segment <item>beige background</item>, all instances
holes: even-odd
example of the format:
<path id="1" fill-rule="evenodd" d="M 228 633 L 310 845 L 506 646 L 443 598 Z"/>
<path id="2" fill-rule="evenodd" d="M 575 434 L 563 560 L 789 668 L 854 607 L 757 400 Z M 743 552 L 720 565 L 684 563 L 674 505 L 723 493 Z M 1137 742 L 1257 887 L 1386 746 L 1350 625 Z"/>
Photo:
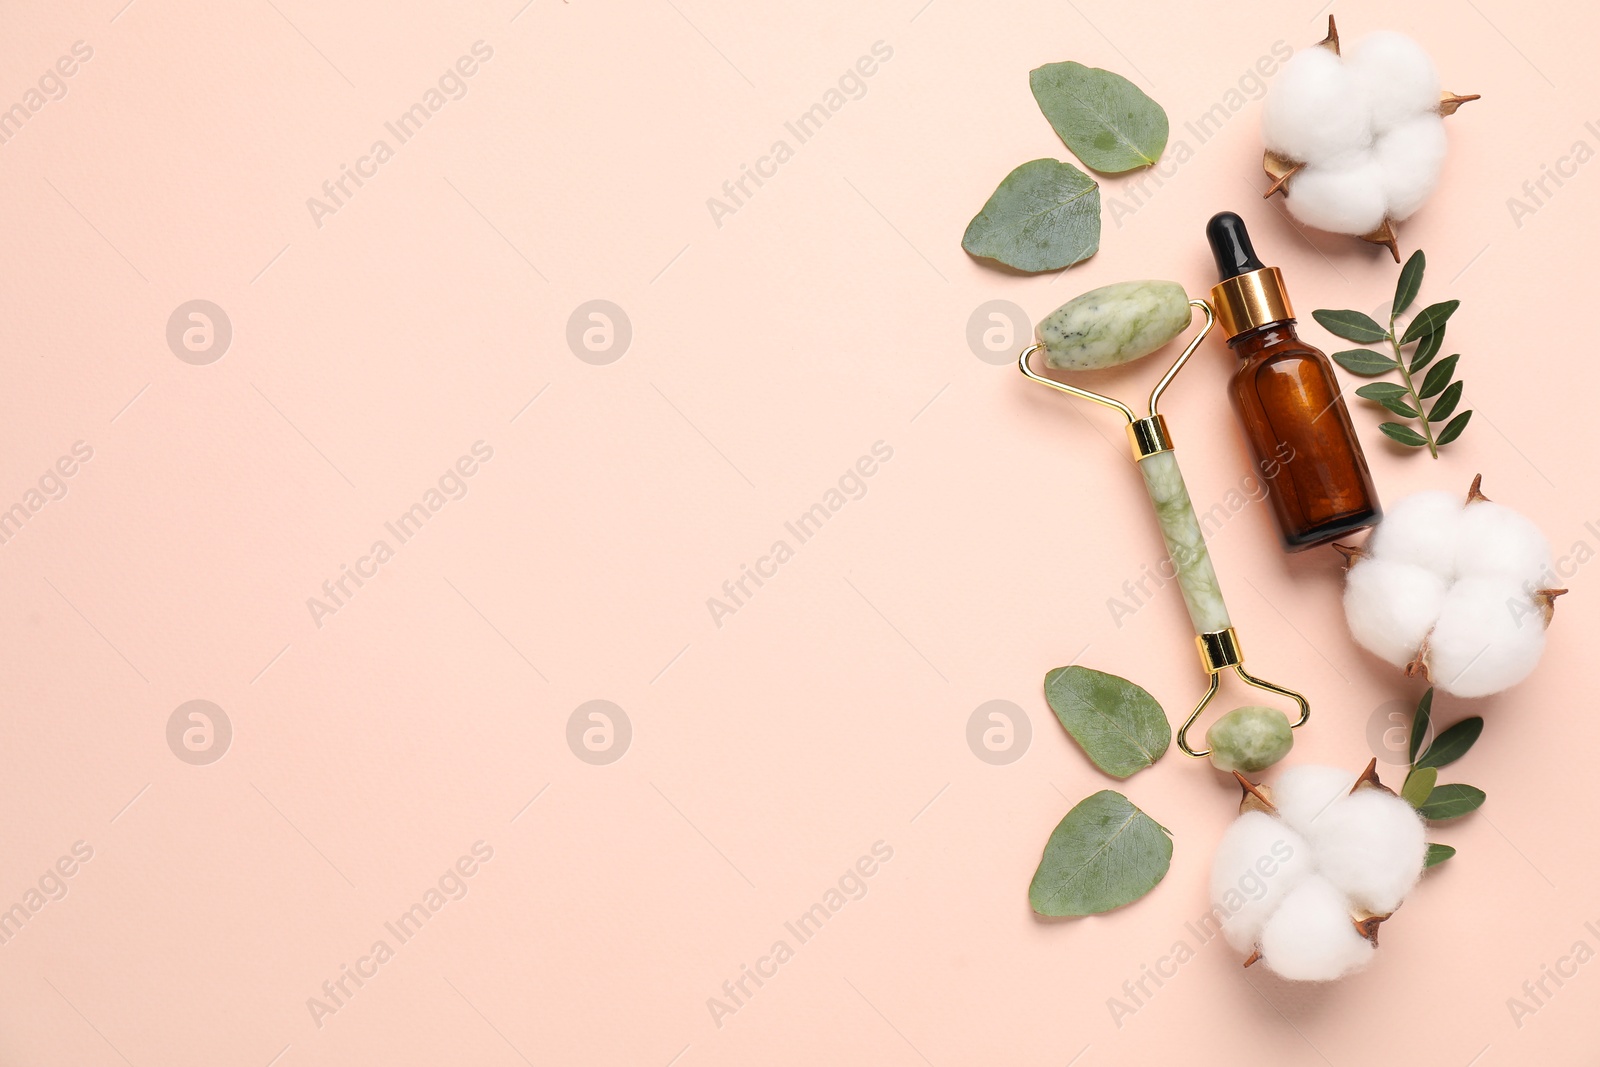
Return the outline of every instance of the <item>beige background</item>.
<path id="1" fill-rule="evenodd" d="M 8 7 L 0 40 L 0 106 L 20 103 L 79 41 L 93 53 L 0 144 L 5 219 L 0 506 L 42 504 L 0 548 L 5 772 L 0 778 L 0 906 L 60 887 L 0 949 L 0 1063 L 83 1065 L 982 1063 L 1593 1064 L 1600 965 L 1586 964 L 1518 1028 L 1506 1001 L 1600 929 L 1595 877 L 1590 573 L 1578 567 L 1539 674 L 1502 698 L 1437 705 L 1442 722 L 1483 711 L 1484 741 L 1447 775 L 1487 789 L 1486 808 L 1434 834 L 1461 849 L 1388 926 L 1371 970 L 1334 988 L 1289 988 L 1209 943 L 1119 1028 L 1106 1002 L 1169 953 L 1204 909 L 1207 860 L 1234 796 L 1210 769 L 1174 755 L 1124 788 L 1176 835 L 1172 873 L 1136 907 L 1082 922 L 1035 921 L 1025 891 L 1047 833 L 1076 799 L 1106 785 L 1054 722 L 1039 691 L 1044 671 L 1074 659 L 1142 681 L 1177 718 L 1201 687 L 1179 595 L 1168 587 L 1118 627 L 1105 604 L 1162 552 L 1114 422 L 1033 387 L 968 347 L 968 318 L 987 300 L 1011 300 L 1033 320 L 1082 289 L 1135 276 L 1174 277 L 1200 295 L 1213 279 L 1200 228 L 1215 209 L 1241 210 L 1302 308 L 1381 306 L 1397 272 L 1382 252 L 1297 228 L 1258 195 L 1258 101 L 1232 96 L 1258 60 L 1323 35 L 1315 4 L 825 3 L 756 9 L 724 0 L 312 4 L 301 0 L 73 0 Z M 1430 255 L 1425 298 L 1464 301 L 1451 327 L 1475 421 L 1440 462 L 1386 447 L 1365 404 L 1355 417 L 1385 498 L 1484 477 L 1489 494 L 1538 518 L 1561 554 L 1600 548 L 1590 412 L 1597 394 L 1590 321 L 1599 168 L 1579 165 L 1517 220 L 1507 201 L 1599 133 L 1589 5 L 1340 3 L 1346 35 L 1392 26 L 1426 41 L 1451 88 L 1485 95 L 1454 119 L 1444 187 L 1401 236 Z M 1067 276 L 1017 277 L 971 262 L 958 247 L 963 226 L 1008 169 L 1032 157 L 1070 158 L 1028 95 L 1028 69 L 1068 58 L 1126 73 L 1164 104 L 1190 156 L 1155 185 L 1107 177 L 1103 251 Z M 1355 649 L 1342 628 L 1334 554 L 1281 555 L 1264 508 L 1251 503 L 1221 525 L 1212 548 L 1253 667 L 1308 692 L 1317 710 L 1294 755 L 1358 768 L 1419 688 Z M 1209 508 L 1250 473 L 1223 391 L 1231 356 L 1211 341 L 1167 402 L 1195 501 Z M 893 456 L 720 627 L 706 605 L 879 442 Z M 568 348 L 568 317 L 597 298 L 621 307 L 633 334 L 620 360 L 596 366 Z M 1013 701 L 1032 728 L 1020 760 L 993 766 L 968 748 L 968 718 L 987 700 Z M 168 720 L 188 700 L 213 701 L 232 728 L 222 759 L 196 766 L 168 746 Z M 573 710 L 597 698 L 621 707 L 632 733 L 620 760 L 592 765 L 567 744 Z M 893 855 L 807 944 L 784 930 L 878 843 Z M 167 321 L 191 300 L 214 301 L 232 326 L 229 348 L 175 356 Z M 878 43 L 892 54 L 804 145 L 785 130 Z M 405 144 L 385 130 L 479 42 L 491 53 Z M 795 953 L 719 1027 L 706 1003 L 782 938 Z M 394 952 L 320 1027 L 306 1002 L 384 939 Z M 464 856 L 473 876 L 403 945 L 385 930 Z M 720 220 L 706 204 L 782 138 L 793 155 Z M 371 575 L 319 623 L 306 603 L 348 565 Z M 445 478 L 438 512 L 404 545 L 385 529 Z M 319 220 L 306 205 L 344 166 L 370 173 Z M 1221 103 L 1224 119 L 1204 141 L 1185 125 Z M 1112 383 L 1133 396 L 1156 368 L 1143 365 Z M 380 138 L 393 158 L 361 163 Z"/>

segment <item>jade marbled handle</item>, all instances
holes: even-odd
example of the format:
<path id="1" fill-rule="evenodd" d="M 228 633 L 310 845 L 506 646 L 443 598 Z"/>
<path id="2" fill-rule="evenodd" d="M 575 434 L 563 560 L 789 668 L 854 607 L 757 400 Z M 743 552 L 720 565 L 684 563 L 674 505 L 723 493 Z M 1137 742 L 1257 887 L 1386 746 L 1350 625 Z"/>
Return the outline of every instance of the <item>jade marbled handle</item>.
<path id="1" fill-rule="evenodd" d="M 1202 533 L 1174 453 L 1169 450 L 1143 457 L 1138 463 L 1157 514 L 1166 546 L 1176 572 L 1177 579 L 1197 634 L 1217 632 L 1229 628 L 1230 620 Z"/>

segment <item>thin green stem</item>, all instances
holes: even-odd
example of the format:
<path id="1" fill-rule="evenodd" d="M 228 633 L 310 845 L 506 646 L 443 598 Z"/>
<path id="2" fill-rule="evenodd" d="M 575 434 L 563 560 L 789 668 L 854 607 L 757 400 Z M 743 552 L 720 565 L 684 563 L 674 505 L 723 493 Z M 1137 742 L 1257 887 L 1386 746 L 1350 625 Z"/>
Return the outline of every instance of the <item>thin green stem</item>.
<path id="1" fill-rule="evenodd" d="M 1417 412 L 1417 417 L 1428 448 L 1432 458 L 1438 459 L 1437 445 L 1422 401 L 1413 383 L 1400 343 L 1396 336 L 1394 316 L 1391 312 L 1390 326 L 1387 338 L 1391 345 L 1401 377 L 1412 406 Z"/>

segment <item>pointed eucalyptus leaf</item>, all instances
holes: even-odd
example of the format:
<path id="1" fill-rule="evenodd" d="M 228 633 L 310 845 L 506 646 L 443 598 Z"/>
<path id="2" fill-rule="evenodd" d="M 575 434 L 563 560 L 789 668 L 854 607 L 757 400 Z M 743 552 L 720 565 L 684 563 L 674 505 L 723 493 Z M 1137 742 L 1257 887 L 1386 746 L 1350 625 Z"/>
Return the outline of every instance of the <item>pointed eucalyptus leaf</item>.
<path id="1" fill-rule="evenodd" d="M 1426 439 L 1411 429 L 1401 424 L 1389 422 L 1379 424 L 1379 430 L 1391 439 L 1401 444 L 1413 447 L 1426 446 Z"/>
<path id="2" fill-rule="evenodd" d="M 1445 358 L 1434 364 L 1428 372 L 1419 390 L 1419 397 L 1425 399 L 1440 393 L 1450 381 L 1460 357 L 1458 353 Z"/>
<path id="3" fill-rule="evenodd" d="M 969 254 L 992 259 L 1019 270 L 1035 272 L 1059 269 L 1082 261 L 1098 251 L 1101 223 L 1099 184 L 1072 165 L 1052 159 L 1035 159 L 1016 168 L 1002 182 L 967 227 L 961 244 Z"/>
<path id="4" fill-rule="evenodd" d="M 1416 768 L 1442 768 L 1459 759 L 1476 743 L 1484 728 L 1484 719 L 1480 716 L 1472 716 L 1453 725 L 1440 733 L 1422 756 L 1416 762 Z"/>
<path id="5" fill-rule="evenodd" d="M 1368 349 L 1354 349 L 1334 353 L 1331 358 L 1340 366 L 1352 374 L 1364 377 L 1373 377 L 1398 368 L 1398 362 L 1392 358 Z"/>
<path id="6" fill-rule="evenodd" d="M 1407 390 L 1399 384 L 1387 382 L 1381 382 L 1364 385 L 1355 390 L 1357 395 L 1380 403 L 1387 399 L 1408 396 Z"/>
<path id="7" fill-rule="evenodd" d="M 1464 383 L 1458 380 L 1448 386 L 1428 413 L 1428 421 L 1437 422 L 1448 418 L 1454 411 L 1458 404 L 1462 394 Z"/>
<path id="8" fill-rule="evenodd" d="M 1423 251 L 1419 249 L 1411 255 L 1402 269 L 1398 281 L 1391 314 L 1398 316 L 1408 308 L 1420 289 L 1425 267 L 1425 259 Z"/>
<path id="9" fill-rule="evenodd" d="M 1426 803 L 1418 809 L 1423 817 L 1431 821 L 1443 821 L 1456 818 L 1475 810 L 1483 804 L 1486 798 L 1484 791 L 1468 785 L 1453 783 L 1435 787 Z"/>
<path id="10" fill-rule="evenodd" d="M 1342 310 L 1313 310 L 1313 317 L 1325 329 L 1336 336 L 1359 343 L 1371 343 L 1388 339 L 1389 333 L 1368 315 L 1358 311 L 1346 309 Z"/>
<path id="11" fill-rule="evenodd" d="M 1402 344 L 1417 340 L 1438 330 L 1459 306 L 1460 300 L 1449 300 L 1428 306 L 1413 319 L 1401 338 Z"/>
<path id="12" fill-rule="evenodd" d="M 1457 850 L 1451 846 L 1429 842 L 1425 856 L 1424 869 L 1430 868 L 1443 862 L 1455 855 Z"/>
<path id="13" fill-rule="evenodd" d="M 1043 113 L 1063 142 L 1091 169 L 1107 173 L 1118 173 L 1156 163 L 1168 142 L 1169 126 L 1167 115 L 1158 104 L 1127 79 L 1112 72 L 1072 62 L 1045 65 L 1030 72 L 1030 87 Z"/>
<path id="14" fill-rule="evenodd" d="M 1032 910 L 1044 916 L 1080 916 L 1098 914 L 1118 908 L 1142 897 L 1161 881 L 1170 867 L 1172 841 L 1167 831 L 1116 791 L 1105 789 L 1084 799 L 1065 816 L 1051 834 L 1028 891 Z"/>
<path id="15" fill-rule="evenodd" d="M 1146 690 L 1120 677 L 1075 665 L 1054 669 L 1046 675 L 1044 688 L 1047 702 L 1069 734 L 1103 772 L 1124 779 L 1154 763 L 1169 748 L 1172 730 L 1161 706 Z"/>
<path id="16" fill-rule="evenodd" d="M 1420 699 L 1414 715 L 1409 738 L 1408 760 L 1414 765 L 1430 730 L 1431 705 L 1434 695 L 1434 687 L 1429 687 Z"/>
<path id="17" fill-rule="evenodd" d="M 1419 412 L 1406 399 L 1399 397 L 1389 397 L 1379 402 L 1383 407 L 1394 414 L 1407 418 L 1418 418 Z"/>
<path id="18" fill-rule="evenodd" d="M 1420 767 L 1412 770 L 1406 779 L 1399 795 L 1415 808 L 1419 809 L 1425 804 L 1437 781 L 1438 771 L 1432 767 Z"/>
<path id="19" fill-rule="evenodd" d="M 1470 409 L 1455 416 L 1438 435 L 1436 443 L 1442 446 L 1450 443 L 1457 439 L 1466 427 L 1472 413 Z"/>

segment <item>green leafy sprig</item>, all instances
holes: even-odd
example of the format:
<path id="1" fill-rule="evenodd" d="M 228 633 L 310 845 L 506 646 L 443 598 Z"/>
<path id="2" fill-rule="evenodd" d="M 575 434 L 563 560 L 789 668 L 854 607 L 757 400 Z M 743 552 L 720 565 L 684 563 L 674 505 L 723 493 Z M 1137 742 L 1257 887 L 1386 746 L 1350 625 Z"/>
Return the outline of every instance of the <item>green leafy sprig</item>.
<path id="1" fill-rule="evenodd" d="M 1472 410 L 1457 412 L 1464 384 L 1454 376 L 1460 356 L 1456 353 L 1433 363 L 1443 344 L 1446 322 L 1460 305 L 1457 299 L 1428 305 L 1398 334 L 1396 320 L 1412 304 L 1420 289 L 1425 266 L 1425 255 L 1420 249 L 1409 258 L 1400 273 L 1387 329 L 1369 316 L 1354 310 L 1314 310 L 1313 318 L 1334 336 L 1364 344 L 1387 343 L 1393 355 L 1364 348 L 1334 353 L 1332 357 L 1342 368 L 1360 377 L 1374 377 L 1398 370 L 1400 382 L 1375 382 L 1356 389 L 1357 395 L 1375 402 L 1396 415 L 1416 421 L 1421 432 L 1399 422 L 1383 422 L 1378 429 L 1391 439 L 1409 447 L 1426 447 L 1435 459 L 1439 448 L 1457 439 L 1470 421 Z M 1408 362 L 1403 348 L 1415 345 Z"/>
<path id="2" fill-rule="evenodd" d="M 1461 720 L 1440 733 L 1424 748 L 1423 743 L 1429 733 L 1434 689 L 1430 687 L 1420 699 L 1410 729 L 1408 756 L 1411 766 L 1399 796 L 1412 804 L 1423 818 L 1431 822 L 1440 822 L 1457 818 L 1481 807 L 1486 795 L 1481 789 L 1465 784 L 1437 784 L 1439 770 L 1464 756 L 1481 734 L 1485 722 L 1480 715 Z M 1457 851 L 1449 845 L 1429 843 L 1424 867 L 1432 867 L 1450 858 Z"/>

